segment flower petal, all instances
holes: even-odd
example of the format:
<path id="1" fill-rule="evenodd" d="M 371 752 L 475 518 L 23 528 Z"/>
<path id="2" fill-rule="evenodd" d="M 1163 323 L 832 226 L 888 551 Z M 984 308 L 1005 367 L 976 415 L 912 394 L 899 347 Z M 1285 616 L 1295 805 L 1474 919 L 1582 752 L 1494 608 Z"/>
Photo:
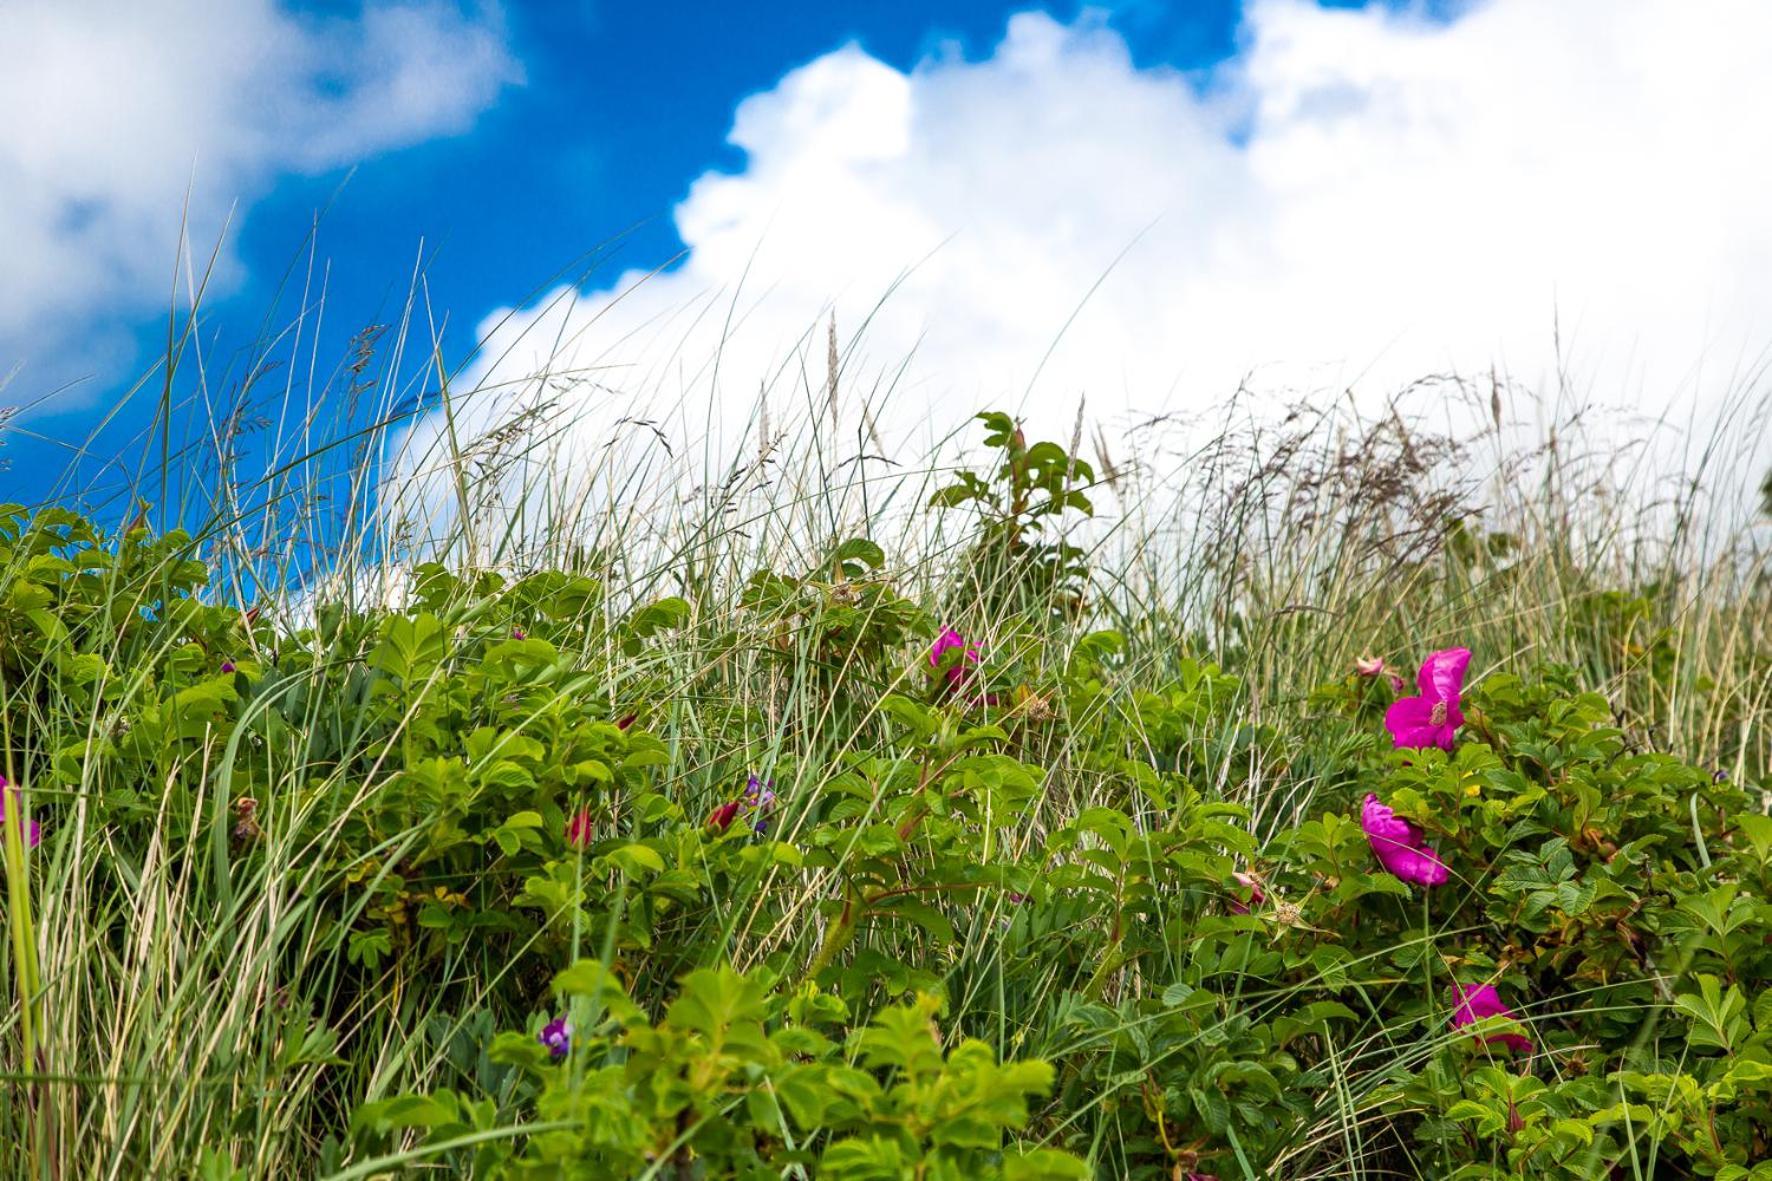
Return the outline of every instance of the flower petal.
<path id="1" fill-rule="evenodd" d="M 1416 848 L 1372 841 L 1374 852 L 1383 866 L 1402 881 L 1425 886 L 1435 886 L 1446 883 L 1450 871 L 1432 847 L 1423 846 Z"/>
<path id="2" fill-rule="evenodd" d="M 1408 697 L 1393 702 L 1386 711 L 1384 723 L 1393 738 L 1394 746 L 1399 749 L 1418 749 L 1433 745 L 1441 745 L 1440 731 L 1444 728 L 1433 723 L 1431 717 L 1435 703 L 1424 697 Z"/>
<path id="3" fill-rule="evenodd" d="M 1265 901 L 1265 894 L 1258 878 L 1246 872 L 1238 871 L 1233 873 L 1233 878 L 1243 890 L 1233 891 L 1227 904 L 1228 912 L 1238 915 L 1249 915 L 1252 906 L 1262 906 Z"/>
<path id="4" fill-rule="evenodd" d="M 586 848 L 591 842 L 594 834 L 594 823 L 589 809 L 581 809 L 568 819 L 564 831 L 565 840 L 571 848 Z"/>
<path id="5" fill-rule="evenodd" d="M 1495 1018 L 1517 1021 L 1517 1015 L 1501 1000 L 1495 985 L 1486 983 L 1476 985 L 1454 984 L 1455 1007 L 1451 1023 L 1452 1028 L 1463 1028 L 1484 1019 Z M 1523 1054 L 1532 1052 L 1533 1046 L 1529 1038 L 1516 1031 L 1486 1035 L 1482 1040 L 1489 1044 L 1500 1043 L 1512 1050 Z"/>
<path id="6" fill-rule="evenodd" d="M 1512 1016 L 1507 1006 L 1502 1002 L 1494 984 L 1455 984 L 1455 1009 L 1451 1024 L 1457 1029 L 1483 1018 L 1503 1015 Z"/>
<path id="7" fill-rule="evenodd" d="M 1375 856 L 1386 870 L 1403 881 L 1428 886 L 1443 884 L 1449 879 L 1449 869 L 1434 850 L 1423 843 L 1423 834 L 1415 825 L 1398 817 L 1373 794 L 1368 793 L 1362 805 L 1362 825 Z"/>
<path id="8" fill-rule="evenodd" d="M 1394 843 L 1412 844 L 1420 839 L 1410 822 L 1395 816 L 1393 810 L 1381 802 L 1376 794 L 1368 793 L 1363 800 L 1361 819 L 1362 827 L 1371 841 L 1384 838 Z"/>
<path id="9" fill-rule="evenodd" d="M 1471 651 L 1466 648 L 1454 648 L 1434 652 L 1425 659 L 1418 673 L 1418 685 L 1423 695 L 1431 701 L 1442 701 L 1455 706 L 1459 701 L 1467 668 L 1471 658 Z"/>
<path id="10" fill-rule="evenodd" d="M 707 826 L 722 832 L 727 830 L 740 809 L 741 801 L 732 801 L 717 806 L 711 812 L 707 820 Z"/>
<path id="11" fill-rule="evenodd" d="M 929 654 L 929 662 L 932 668 L 941 669 L 947 652 L 958 649 L 960 654 L 945 671 L 944 676 L 950 691 L 957 689 L 970 678 L 972 669 L 968 666 L 977 665 L 980 654 L 978 647 L 970 643 L 954 629 L 945 628 L 932 647 Z"/>

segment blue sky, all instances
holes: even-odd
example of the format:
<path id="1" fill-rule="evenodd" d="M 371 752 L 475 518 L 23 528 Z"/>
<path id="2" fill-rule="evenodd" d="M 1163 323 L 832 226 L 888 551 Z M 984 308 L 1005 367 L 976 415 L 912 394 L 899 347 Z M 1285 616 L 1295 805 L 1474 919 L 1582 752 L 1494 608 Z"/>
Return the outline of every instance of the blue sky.
<path id="1" fill-rule="evenodd" d="M 661 266 L 683 249 L 669 211 L 703 170 L 742 168 L 744 154 L 726 141 L 737 101 L 772 84 L 793 67 L 852 41 L 880 60 L 906 70 L 935 48 L 956 43 L 969 58 L 991 52 L 1011 13 L 1039 8 L 1068 23 L 1083 6 L 870 0 L 841 4 L 627 4 L 565 0 L 503 7 L 500 23 L 523 80 L 504 89 L 467 131 L 385 150 L 314 173 L 285 172 L 235 208 L 230 242 L 240 267 L 207 302 L 206 328 L 224 362 L 286 324 L 295 302 L 286 282 L 308 264 L 309 228 L 319 218 L 314 251 L 329 273 L 324 350 L 340 351 L 356 328 L 392 317 L 422 256 L 433 306 L 465 330 L 495 306 L 515 302 L 561 279 L 584 280 L 598 268 Z M 105 351 L 87 364 L 23 355 L 25 367 L 9 393 L 22 402 L 77 382 L 35 406 L 1 453 L 0 497 L 32 502 L 46 494 L 44 475 L 68 464 L 69 445 L 80 443 L 166 345 L 162 309 L 114 311 L 101 303 L 82 310 L 112 334 Z M 1143 66 L 1199 67 L 1232 52 L 1240 9 L 1234 0 L 1200 0 L 1183 5 L 1128 3 L 1107 16 Z M 107 424 L 98 451 L 124 446 L 155 412 L 154 399 L 137 392 L 132 405 Z M 291 13 L 349 18 L 354 3 L 286 4 Z"/>
<path id="2" fill-rule="evenodd" d="M 70 490 L 101 501 L 124 482 L 113 462 L 155 413 L 159 378 L 123 397 L 162 349 L 179 224 L 188 202 L 196 261 L 222 241 L 199 350 L 187 350 L 172 397 L 225 399 L 267 332 L 285 365 L 312 221 L 328 294 L 317 348 L 306 324 L 300 355 L 334 366 L 355 331 L 396 314 L 423 244 L 427 292 L 457 362 L 497 308 L 519 308 L 498 344 L 509 365 L 473 365 L 464 381 L 520 386 L 537 335 L 586 332 L 594 357 L 700 299 L 741 288 L 752 246 L 776 298 L 752 312 L 744 391 L 678 383 L 682 428 L 726 437 L 813 323 L 857 324 L 888 288 L 899 309 L 844 346 L 863 376 L 920 355 L 900 419 L 919 426 L 934 405 L 956 420 L 992 401 L 1068 426 L 1081 399 L 1107 424 L 1212 405 L 1254 372 L 1281 390 L 1394 385 L 1427 371 L 1496 369 L 1542 390 L 1573 355 L 1580 380 L 1639 409 L 1741 383 L 1772 339 L 1772 240 L 1754 195 L 1767 187 L 1766 76 L 1751 53 L 1772 17 L 1746 0 L 1694 17 L 1675 0 L 1362 4 L 1351 0 L 1134 0 L 1112 5 L 889 2 L 634 5 L 473 0 L 349 0 L 293 6 L 273 0 L 153 0 L 121 11 L 94 0 L 34 1 L 0 13 L 0 41 L 14 52 L 0 98 L 23 116 L 0 130 L 0 235 L 17 246 L 0 294 L 0 403 L 23 406 L 0 434 L 0 497 L 34 503 Z M 626 372 L 651 374 L 623 406 L 660 398 L 660 370 L 623 356 Z M 634 277 L 682 254 L 673 274 L 629 296 Z M 594 418 L 615 412 L 587 392 L 572 413 Z M 77 464 L 71 449 L 102 423 L 102 434 Z M 513 403 L 494 401 L 480 425 L 489 431 Z M 707 342 L 684 336 L 672 361 Z"/>
<path id="3" fill-rule="evenodd" d="M 886 63 L 906 70 L 940 42 L 957 41 L 975 56 L 995 46 L 1010 13 L 1040 6 L 1068 22 L 1081 6 L 876 0 L 838 4 L 615 4 L 580 1 L 506 8 L 511 47 L 526 71 L 526 84 L 507 91 L 469 134 L 401 150 L 362 164 L 328 214 L 323 235 L 353 302 L 370 303 L 388 285 L 401 285 L 421 232 L 438 250 L 432 289 L 448 306 L 478 315 L 490 292 L 507 301 L 572 268 L 585 253 L 620 234 L 625 265 L 661 263 L 681 248 L 668 214 L 694 177 L 707 168 L 737 169 L 744 154 L 725 141 L 738 100 L 772 85 L 789 69 L 852 40 Z M 1206 0 L 1174 7 L 1133 5 L 1112 17 L 1143 64 L 1200 65 L 1232 50 L 1238 6 L 1230 0 Z M 284 262 L 313 210 L 328 203 L 342 176 L 337 170 L 317 178 L 288 178 L 251 212 L 241 249 L 253 275 L 268 275 Z"/>

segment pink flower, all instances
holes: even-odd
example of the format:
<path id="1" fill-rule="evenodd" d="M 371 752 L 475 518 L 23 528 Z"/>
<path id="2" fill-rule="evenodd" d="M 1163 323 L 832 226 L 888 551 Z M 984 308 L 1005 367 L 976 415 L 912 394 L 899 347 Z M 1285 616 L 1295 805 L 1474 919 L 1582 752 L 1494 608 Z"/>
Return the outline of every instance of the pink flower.
<path id="1" fill-rule="evenodd" d="M 958 649 L 960 653 L 945 670 L 945 676 L 949 690 L 957 689 L 971 676 L 971 667 L 979 662 L 979 650 L 951 627 L 944 629 L 933 645 L 928 658 L 931 667 L 939 671 L 943 668 L 945 655 L 951 650 Z"/>
<path id="2" fill-rule="evenodd" d="M 1369 678 L 1375 677 L 1384 671 L 1385 663 L 1381 657 L 1371 657 L 1363 656 L 1356 659 L 1355 666 L 1358 675 Z"/>
<path id="3" fill-rule="evenodd" d="M 593 835 L 593 821 L 589 809 L 580 809 L 566 823 L 564 833 L 567 844 L 574 849 L 583 849 L 591 843 Z"/>
<path id="4" fill-rule="evenodd" d="M 1237 894 L 1232 895 L 1228 908 L 1232 914 L 1243 915 L 1249 914 L 1252 907 L 1262 905 L 1265 901 L 1265 894 L 1257 877 L 1249 873 L 1240 871 L 1232 873 L 1234 880 L 1240 885 L 1248 889 L 1247 900 L 1239 898 Z"/>
<path id="5" fill-rule="evenodd" d="M 1403 881 L 1428 886 L 1443 884 L 1448 880 L 1449 870 L 1435 851 L 1425 845 L 1422 831 L 1409 821 L 1395 817 L 1391 808 L 1381 803 L 1376 795 L 1369 793 L 1363 801 L 1361 823 L 1375 856 L 1386 870 Z"/>
<path id="6" fill-rule="evenodd" d="M 1392 733 L 1395 747 L 1419 749 L 1435 745 L 1449 752 L 1453 747 L 1454 733 L 1464 720 L 1460 707 L 1460 693 L 1471 654 L 1465 647 L 1434 652 L 1424 662 L 1418 674 L 1420 696 L 1398 699 L 1386 711 L 1385 726 Z"/>
<path id="7" fill-rule="evenodd" d="M 0 776 L 0 824 L 5 823 L 7 818 L 7 802 L 11 801 L 15 810 L 14 816 L 23 817 L 24 811 L 17 787 L 8 784 L 4 776 Z M 21 824 L 21 834 L 28 848 L 36 848 L 40 842 L 40 823 L 34 819 L 30 819 L 27 828 L 20 820 L 15 820 L 14 824 Z"/>
<path id="8" fill-rule="evenodd" d="M 1482 1019 L 1496 1017 L 1517 1021 L 1516 1014 L 1500 1000 L 1496 987 L 1488 983 L 1476 985 L 1454 984 L 1455 1011 L 1450 1024 L 1455 1029 L 1471 1025 Z M 1485 1036 L 1482 1040 L 1489 1043 L 1500 1043 L 1519 1053 L 1531 1053 L 1533 1043 L 1520 1033 L 1498 1033 Z"/>

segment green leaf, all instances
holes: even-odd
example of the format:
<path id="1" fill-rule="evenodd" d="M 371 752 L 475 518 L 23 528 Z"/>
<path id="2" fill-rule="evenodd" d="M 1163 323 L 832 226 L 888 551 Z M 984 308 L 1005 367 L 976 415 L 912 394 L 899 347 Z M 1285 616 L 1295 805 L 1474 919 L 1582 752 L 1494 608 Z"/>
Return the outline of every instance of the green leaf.
<path id="1" fill-rule="evenodd" d="M 1085 1161 L 1069 1153 L 1049 1148 L 1036 1148 L 1005 1155 L 1003 1163 L 1003 1181 L 1088 1181 L 1094 1174 Z"/>
<path id="2" fill-rule="evenodd" d="M 1206 1128 L 1215 1134 L 1222 1135 L 1229 1126 L 1230 1118 L 1230 1106 L 1227 1097 L 1220 1091 L 1195 1086 L 1188 1088 L 1187 1094 Z"/>
<path id="3" fill-rule="evenodd" d="M 1686 993 L 1675 996 L 1675 1007 L 1690 1017 L 1692 1021 L 1688 1037 L 1694 1046 L 1712 1046 L 1728 1052 L 1744 1030 L 1746 1002 L 1738 986 L 1731 986 L 1725 994 L 1717 977 L 1707 974 L 1697 976 L 1700 990 L 1697 994 Z"/>
<path id="4" fill-rule="evenodd" d="M 665 863 L 657 851 L 646 845 L 636 842 L 618 848 L 602 855 L 628 877 L 641 877 L 642 871 L 661 873 L 665 868 Z"/>
<path id="5" fill-rule="evenodd" d="M 885 555 L 880 546 L 867 538 L 854 538 L 842 542 L 833 552 L 827 564 L 832 565 L 855 563 L 869 570 L 878 569 L 885 564 Z"/>

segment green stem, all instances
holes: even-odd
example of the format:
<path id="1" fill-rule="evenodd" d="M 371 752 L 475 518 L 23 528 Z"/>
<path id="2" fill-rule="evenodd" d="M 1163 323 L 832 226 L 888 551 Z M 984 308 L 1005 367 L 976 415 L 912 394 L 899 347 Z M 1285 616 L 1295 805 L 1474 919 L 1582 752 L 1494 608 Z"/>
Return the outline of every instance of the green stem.
<path id="1" fill-rule="evenodd" d="M 29 829 L 22 794 L 9 773 L 0 794 L 5 820 L 0 825 L 0 859 L 5 863 L 8 922 L 12 942 L 17 995 L 19 1000 L 22 1065 L 20 1073 L 29 1080 L 38 1068 L 37 1036 L 41 1004 L 40 983 L 26 861 L 25 836 Z M 41 1097 L 34 1082 L 27 1083 L 25 1108 L 31 1129 L 29 1152 L 32 1176 L 43 1176 L 42 1149 L 45 1134 L 41 1122 L 46 1116 L 38 1101 Z M 0 726 L 5 744 L 6 772 L 12 772 L 10 721 L 7 711 L 0 707 Z"/>
<path id="2" fill-rule="evenodd" d="M 827 930 L 823 942 L 808 967 L 808 976 L 815 978 L 853 938 L 855 931 L 855 897 L 851 894 L 846 900 L 843 908 L 838 917 Z"/>

